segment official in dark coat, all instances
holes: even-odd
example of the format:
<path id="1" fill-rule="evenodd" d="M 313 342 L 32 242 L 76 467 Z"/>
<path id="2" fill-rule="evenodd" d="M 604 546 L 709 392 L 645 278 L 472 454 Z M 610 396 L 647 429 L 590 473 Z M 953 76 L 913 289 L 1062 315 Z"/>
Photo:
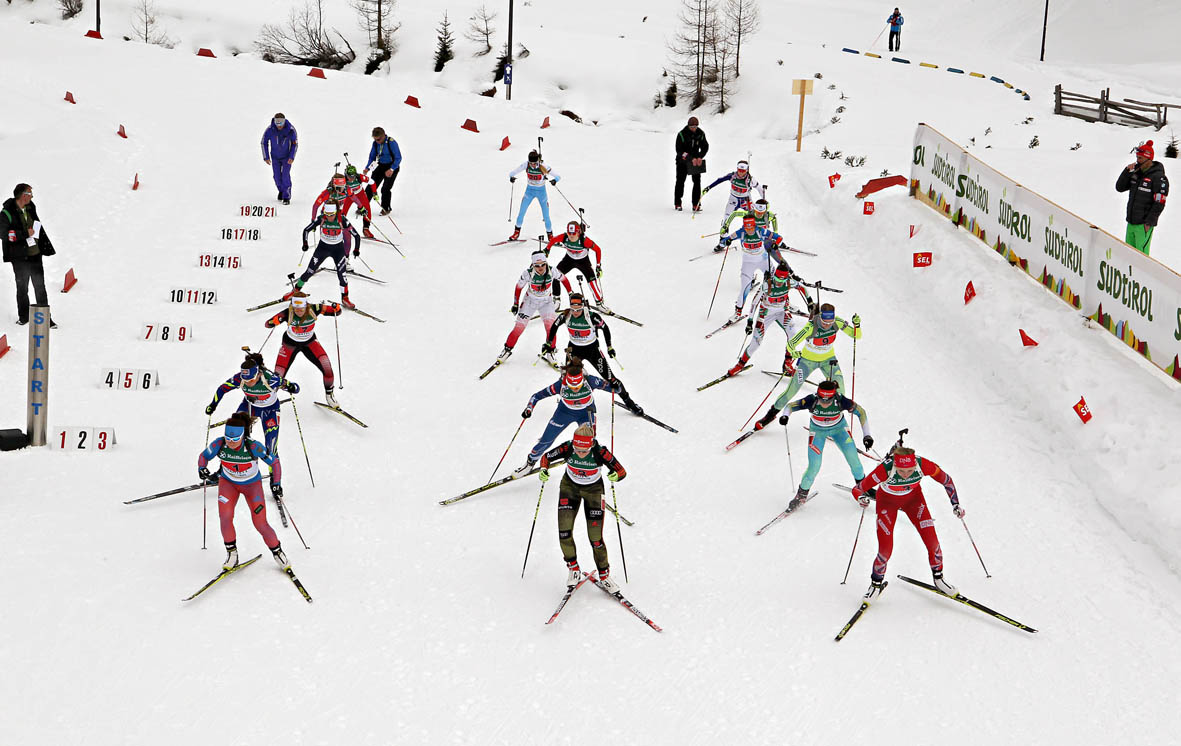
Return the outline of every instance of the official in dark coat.
<path id="1" fill-rule="evenodd" d="M 1126 211 L 1127 228 L 1125 242 L 1148 256 L 1153 233 L 1166 202 L 1169 187 L 1163 164 L 1154 160 L 1153 142 L 1150 140 L 1135 149 L 1136 162 L 1130 164 L 1120 173 L 1116 183 L 1116 191 L 1129 193 Z"/>
<path id="2" fill-rule="evenodd" d="M 44 277 L 43 257 L 55 255 L 55 250 L 41 223 L 34 203 L 32 186 L 21 182 L 13 189 L 13 197 L 5 201 L 0 209 L 0 239 L 2 243 L 3 262 L 11 264 L 15 275 L 18 324 L 23 325 L 28 323 L 30 306 L 28 288 L 31 280 L 38 305 L 47 306 L 48 300 Z M 56 329 L 56 324 L 51 321 L 51 327 Z"/>
<path id="3" fill-rule="evenodd" d="M 705 159 L 709 146 L 705 134 L 699 127 L 699 123 L 697 117 L 690 117 L 686 126 L 676 135 L 675 150 L 676 178 L 674 193 L 674 208 L 681 211 L 686 176 L 692 176 L 692 203 L 694 211 L 700 211 L 701 185 L 701 176 L 706 170 Z"/>

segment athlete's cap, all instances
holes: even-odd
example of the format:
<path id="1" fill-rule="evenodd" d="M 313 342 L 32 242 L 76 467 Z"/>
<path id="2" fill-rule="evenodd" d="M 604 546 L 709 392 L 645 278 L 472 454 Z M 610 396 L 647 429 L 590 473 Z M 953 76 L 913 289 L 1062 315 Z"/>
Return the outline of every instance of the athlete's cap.
<path id="1" fill-rule="evenodd" d="M 581 386 L 585 378 L 584 374 L 581 372 L 575 375 L 568 373 L 564 374 L 564 382 L 569 386 L 575 388 Z"/>
<path id="2" fill-rule="evenodd" d="M 258 376 L 259 370 L 257 367 L 245 367 L 241 369 L 241 374 L 242 378 L 247 379 L 252 379 Z"/>
<path id="3" fill-rule="evenodd" d="M 818 386 L 818 395 L 823 398 L 830 398 L 836 395 L 839 386 L 833 381 L 823 381 Z"/>
<path id="4" fill-rule="evenodd" d="M 302 296 L 293 296 L 291 299 L 291 304 L 296 307 L 301 308 L 305 307 L 308 303 L 306 293 Z"/>
<path id="5" fill-rule="evenodd" d="M 822 309 L 820 313 L 820 317 L 824 320 L 831 321 L 835 319 L 835 310 L 828 310 Z"/>
<path id="6" fill-rule="evenodd" d="M 542 263 L 547 262 L 547 258 L 544 252 L 536 251 L 531 254 L 531 259 L 532 263 Z"/>
<path id="7" fill-rule="evenodd" d="M 578 449 L 586 450 L 591 448 L 593 444 L 593 435 L 581 435 L 576 432 L 573 437 L 573 446 Z"/>
<path id="8" fill-rule="evenodd" d="M 227 425 L 224 432 L 226 440 L 239 440 L 245 435 L 245 428 L 239 425 Z"/>
<path id="9" fill-rule="evenodd" d="M 774 270 L 774 275 L 779 278 L 786 278 L 791 276 L 791 269 L 789 265 L 785 263 L 779 263 Z"/>
<path id="10" fill-rule="evenodd" d="M 335 213 L 338 211 L 338 207 L 336 203 L 332 201 L 327 201 L 323 206 L 323 211 L 326 213 Z"/>
<path id="11" fill-rule="evenodd" d="M 896 454 L 893 458 L 893 463 L 896 468 L 914 468 L 917 464 L 917 459 L 915 454 L 911 453 L 909 454 Z"/>
<path id="12" fill-rule="evenodd" d="M 737 170 L 746 170 L 750 167 L 748 161 L 744 160 L 739 160 L 737 166 Z"/>

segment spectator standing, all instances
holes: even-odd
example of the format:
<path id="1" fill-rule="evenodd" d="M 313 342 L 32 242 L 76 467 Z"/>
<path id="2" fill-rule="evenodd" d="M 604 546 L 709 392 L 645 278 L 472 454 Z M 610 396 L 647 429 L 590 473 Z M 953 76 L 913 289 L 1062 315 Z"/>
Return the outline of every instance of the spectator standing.
<path id="1" fill-rule="evenodd" d="M 368 174 L 372 171 L 372 189 L 374 194 L 381 188 L 381 215 L 388 215 L 391 210 L 391 189 L 399 173 L 402 156 L 397 142 L 387 135 L 382 127 L 374 127 L 372 131 L 373 142 L 364 173 Z"/>
<path id="2" fill-rule="evenodd" d="M 0 234 L 3 262 L 11 263 L 15 277 L 18 318 L 18 324 L 25 325 L 29 320 L 29 304 L 28 286 L 31 280 L 34 288 L 37 305 L 48 306 L 48 301 L 44 278 L 43 257 L 55 255 L 55 249 L 40 223 L 33 197 L 32 186 L 21 182 L 13 189 L 13 197 L 5 201 L 0 209 Z M 58 328 L 51 319 L 50 328 Z"/>
<path id="3" fill-rule="evenodd" d="M 888 17 L 887 22 L 890 26 L 889 43 L 889 51 L 893 52 L 900 51 L 900 46 L 901 32 L 904 20 L 899 8 L 896 7 L 891 15 Z"/>
<path id="4" fill-rule="evenodd" d="M 1149 140 L 1135 149 L 1136 161 L 1128 165 L 1119 175 L 1115 186 L 1118 192 L 1129 192 L 1126 211 L 1127 226 L 1125 240 L 1129 245 L 1148 256 L 1154 229 L 1165 206 L 1168 193 L 1168 181 L 1163 165 L 1154 160 L 1153 142 Z"/>
<path id="5" fill-rule="evenodd" d="M 290 172 L 298 147 L 298 137 L 295 127 L 286 118 L 282 112 L 274 114 L 272 122 L 264 132 L 261 143 L 263 161 L 272 166 L 274 182 L 278 191 L 278 199 L 285 205 L 290 204 L 291 194 L 291 183 Z"/>
<path id="6" fill-rule="evenodd" d="M 701 175 L 706 171 L 705 160 L 709 147 L 705 134 L 699 127 L 699 120 L 695 117 L 690 117 L 686 126 L 677 134 L 675 146 L 676 181 L 674 191 L 674 206 L 676 210 L 681 211 L 686 176 L 692 175 L 692 203 L 694 212 L 700 211 L 701 185 Z"/>

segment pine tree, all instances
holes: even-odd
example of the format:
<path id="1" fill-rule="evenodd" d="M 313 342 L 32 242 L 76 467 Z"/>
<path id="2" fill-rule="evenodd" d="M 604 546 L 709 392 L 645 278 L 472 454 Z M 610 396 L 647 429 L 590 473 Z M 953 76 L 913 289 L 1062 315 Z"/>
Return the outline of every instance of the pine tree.
<path id="1" fill-rule="evenodd" d="M 434 61 L 434 72 L 442 72 L 446 63 L 454 58 L 453 47 L 454 40 L 450 29 L 448 15 L 446 10 L 443 19 L 438 28 L 437 45 Z"/>

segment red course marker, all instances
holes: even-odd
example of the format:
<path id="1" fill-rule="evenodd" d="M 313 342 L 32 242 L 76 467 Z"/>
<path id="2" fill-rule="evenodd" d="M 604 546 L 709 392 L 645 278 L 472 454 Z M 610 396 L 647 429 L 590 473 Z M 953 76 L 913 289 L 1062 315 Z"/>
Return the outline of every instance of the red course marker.
<path id="1" fill-rule="evenodd" d="M 1080 397 L 1080 400 L 1072 407 L 1084 425 L 1091 420 L 1093 415 L 1086 402 L 1084 397 Z"/>
<path id="2" fill-rule="evenodd" d="M 1029 347 L 1038 346 L 1038 342 L 1031 338 L 1023 329 L 1019 329 L 1020 338 L 1024 346 Z"/>
<path id="3" fill-rule="evenodd" d="M 866 201 L 863 206 L 863 215 L 870 215 L 874 214 L 875 208 L 874 202 L 870 201 Z"/>
<path id="4" fill-rule="evenodd" d="M 927 267 L 932 266 L 933 257 L 932 252 L 915 252 L 913 255 L 913 266 L 917 268 L 920 267 Z"/>
<path id="5" fill-rule="evenodd" d="M 964 296 L 964 303 L 967 304 L 976 296 L 976 292 L 973 285 L 971 281 L 969 281 L 965 289 Z"/>
<path id="6" fill-rule="evenodd" d="M 838 173 L 834 173 L 828 177 L 828 181 L 830 188 L 834 188 L 837 182 L 841 179 L 841 175 Z"/>

